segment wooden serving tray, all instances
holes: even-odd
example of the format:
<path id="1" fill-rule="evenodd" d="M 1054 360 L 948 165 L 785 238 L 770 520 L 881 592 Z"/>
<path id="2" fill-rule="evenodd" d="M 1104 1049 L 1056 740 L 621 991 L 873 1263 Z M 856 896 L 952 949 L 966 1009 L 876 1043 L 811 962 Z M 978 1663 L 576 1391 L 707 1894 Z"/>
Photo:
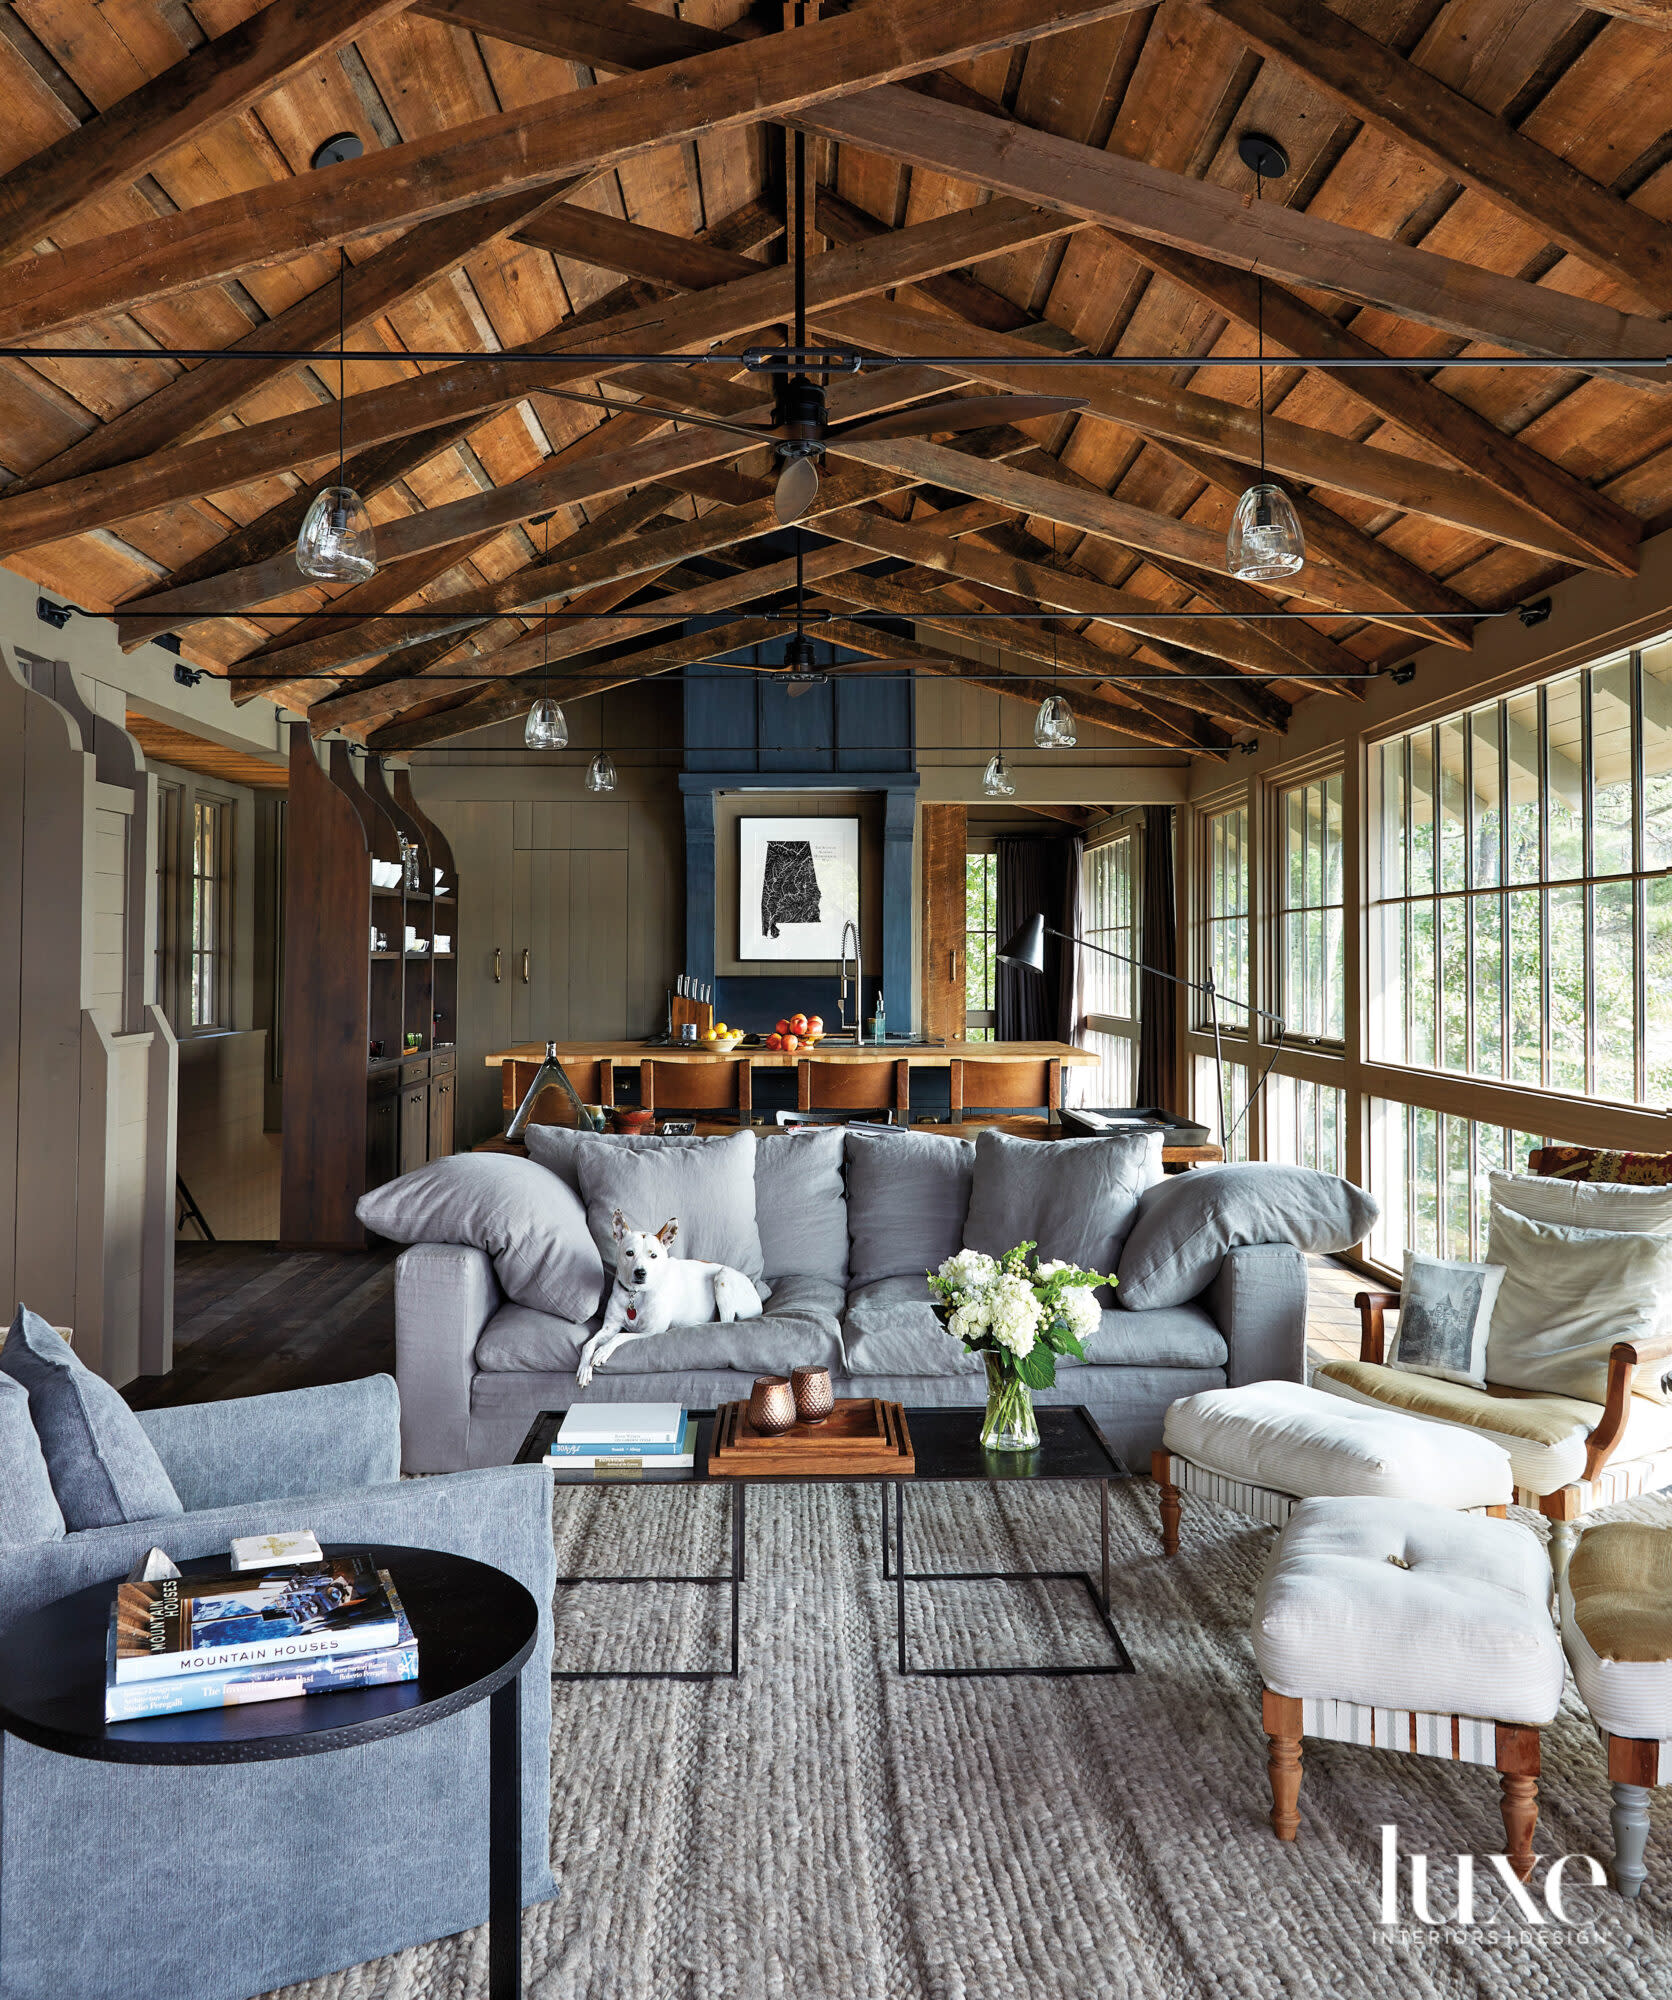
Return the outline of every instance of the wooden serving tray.
<path id="1" fill-rule="evenodd" d="M 799 1423 L 787 1432 L 767 1437 L 749 1425 L 747 1401 L 725 1404 L 718 1412 L 707 1467 L 710 1477 L 906 1477 L 915 1473 L 915 1458 L 904 1410 L 899 1404 L 878 1399 L 838 1399 L 825 1423 L 814 1426 Z"/>

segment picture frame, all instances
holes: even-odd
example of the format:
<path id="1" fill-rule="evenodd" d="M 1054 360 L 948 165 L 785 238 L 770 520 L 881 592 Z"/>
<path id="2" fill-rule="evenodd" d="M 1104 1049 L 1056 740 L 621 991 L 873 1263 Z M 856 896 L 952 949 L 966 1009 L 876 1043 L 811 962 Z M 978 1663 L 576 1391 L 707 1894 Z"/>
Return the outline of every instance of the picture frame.
<path id="1" fill-rule="evenodd" d="M 837 961 L 841 956 L 844 923 L 859 924 L 860 820 L 856 817 L 760 816 L 739 819 L 739 959 L 745 961 Z"/>

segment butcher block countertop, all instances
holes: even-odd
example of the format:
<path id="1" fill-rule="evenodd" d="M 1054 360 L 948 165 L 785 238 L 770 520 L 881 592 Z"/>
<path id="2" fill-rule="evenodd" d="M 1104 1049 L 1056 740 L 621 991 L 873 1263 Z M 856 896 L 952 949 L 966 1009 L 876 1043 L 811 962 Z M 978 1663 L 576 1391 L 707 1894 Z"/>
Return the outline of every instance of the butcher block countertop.
<path id="1" fill-rule="evenodd" d="M 641 1041 L 558 1041 L 557 1054 L 560 1062 L 607 1062 L 628 1068 L 645 1061 L 665 1062 L 729 1060 L 764 1067 L 793 1068 L 802 1059 L 836 1063 L 885 1059 L 922 1067 L 944 1067 L 955 1061 L 1015 1061 L 1056 1059 L 1069 1066 L 1097 1066 L 1101 1059 L 1095 1052 L 1057 1041 L 951 1042 L 936 1046 L 908 1043 L 833 1044 L 828 1037 L 813 1047 L 790 1051 L 741 1046 L 728 1051 L 699 1042 L 647 1046 Z M 529 1041 L 486 1056 L 486 1067 L 499 1068 L 508 1063 L 539 1064 L 546 1055 L 546 1043 Z"/>

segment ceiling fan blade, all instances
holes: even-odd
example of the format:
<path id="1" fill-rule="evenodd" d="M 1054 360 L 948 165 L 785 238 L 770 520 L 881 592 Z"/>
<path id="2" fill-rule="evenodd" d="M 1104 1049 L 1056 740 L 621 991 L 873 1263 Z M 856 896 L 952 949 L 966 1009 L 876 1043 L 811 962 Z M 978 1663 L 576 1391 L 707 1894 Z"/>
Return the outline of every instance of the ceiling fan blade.
<path id="1" fill-rule="evenodd" d="M 819 479 L 816 466 L 810 457 L 798 457 L 786 462 L 777 482 L 774 497 L 774 507 L 777 520 L 782 525 L 789 525 L 802 517 L 815 501 L 819 490 Z"/>
<path id="2" fill-rule="evenodd" d="M 937 405 L 902 410 L 872 419 L 862 419 L 831 427 L 828 436 L 832 442 L 843 438 L 861 441 L 979 429 L 1084 409 L 1083 399 L 1040 396 L 1000 395 L 954 399 Z"/>
<path id="3" fill-rule="evenodd" d="M 777 433 L 771 424 L 758 426 L 739 423 L 690 410 L 666 408 L 657 403 L 620 400 L 581 391 L 539 385 L 536 392 L 621 413 L 665 415 L 669 420 L 732 432 L 758 443 L 770 442 Z"/>

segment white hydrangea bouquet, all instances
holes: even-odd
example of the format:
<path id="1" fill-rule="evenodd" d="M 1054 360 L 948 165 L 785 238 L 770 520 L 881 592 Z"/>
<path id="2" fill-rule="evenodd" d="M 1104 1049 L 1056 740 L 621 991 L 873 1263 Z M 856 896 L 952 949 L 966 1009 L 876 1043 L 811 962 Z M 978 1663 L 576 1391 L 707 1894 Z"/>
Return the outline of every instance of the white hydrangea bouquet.
<path id="1" fill-rule="evenodd" d="M 982 1355 L 989 1393 L 981 1443 L 988 1450 L 1021 1451 L 1037 1449 L 1040 1440 L 1031 1392 L 1054 1386 L 1058 1356 L 1084 1357 L 1084 1341 L 1098 1328 L 1101 1311 L 1092 1289 L 1116 1279 L 1060 1260 L 1039 1261 L 1034 1241 L 1020 1243 L 997 1259 L 979 1251 L 963 1250 L 926 1275 L 941 1321 L 969 1352 Z"/>

